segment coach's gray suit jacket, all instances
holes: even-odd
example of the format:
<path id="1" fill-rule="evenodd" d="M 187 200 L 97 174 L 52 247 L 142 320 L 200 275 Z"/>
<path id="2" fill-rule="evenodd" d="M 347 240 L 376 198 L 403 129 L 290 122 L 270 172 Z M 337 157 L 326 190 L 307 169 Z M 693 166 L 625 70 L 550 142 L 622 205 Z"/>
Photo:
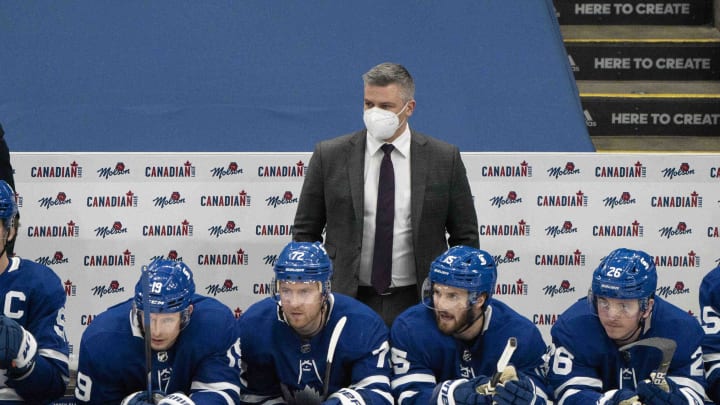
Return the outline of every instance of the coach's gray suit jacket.
<path id="1" fill-rule="evenodd" d="M 357 292 L 363 230 L 364 164 L 365 159 L 366 129 L 358 132 L 318 143 L 309 162 L 294 222 L 293 240 L 298 241 L 323 241 L 323 229 L 325 229 L 325 247 L 334 265 L 332 290 L 355 297 Z M 411 200 L 412 240 L 414 251 L 419 293 L 432 261 L 450 246 L 461 244 L 479 248 L 477 218 L 464 165 L 457 147 L 411 130 Z M 446 230 L 449 236 L 446 240 Z"/>

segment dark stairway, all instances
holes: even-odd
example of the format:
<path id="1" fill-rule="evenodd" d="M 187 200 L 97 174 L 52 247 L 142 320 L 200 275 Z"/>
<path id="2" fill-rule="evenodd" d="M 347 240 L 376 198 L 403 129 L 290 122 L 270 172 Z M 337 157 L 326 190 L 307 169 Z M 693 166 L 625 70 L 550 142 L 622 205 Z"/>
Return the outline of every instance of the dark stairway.
<path id="1" fill-rule="evenodd" d="M 713 16 L 720 0 L 680 0 L 672 2 L 644 1 L 618 1 L 554 0 L 570 64 L 574 72 L 590 136 L 598 151 L 720 152 L 720 31 L 716 28 Z"/>

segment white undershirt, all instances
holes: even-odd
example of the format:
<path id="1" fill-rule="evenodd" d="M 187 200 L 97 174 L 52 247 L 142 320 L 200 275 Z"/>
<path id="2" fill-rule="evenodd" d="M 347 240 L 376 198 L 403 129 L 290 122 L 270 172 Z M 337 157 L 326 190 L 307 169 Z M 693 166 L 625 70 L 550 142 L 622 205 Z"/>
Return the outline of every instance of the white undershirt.
<path id="1" fill-rule="evenodd" d="M 392 269 L 392 276 L 391 287 L 407 286 L 416 284 L 416 276 L 412 241 L 411 206 L 410 151 L 411 134 L 408 125 L 403 133 L 392 143 L 395 148 L 391 154 L 395 176 L 395 210 L 393 234 Z M 374 244 L 376 211 L 379 177 L 379 169 L 384 154 L 380 147 L 384 144 L 368 134 L 365 152 L 364 187 L 364 216 L 363 237 L 359 275 L 360 285 L 370 286 Z"/>

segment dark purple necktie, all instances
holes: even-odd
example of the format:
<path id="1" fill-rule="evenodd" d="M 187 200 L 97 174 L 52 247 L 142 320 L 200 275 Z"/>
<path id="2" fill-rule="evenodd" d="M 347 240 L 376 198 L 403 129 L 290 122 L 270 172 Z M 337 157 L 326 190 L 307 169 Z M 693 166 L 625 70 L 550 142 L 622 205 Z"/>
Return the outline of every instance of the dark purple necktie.
<path id="1" fill-rule="evenodd" d="M 394 213 L 395 209 L 395 181 L 394 170 L 391 158 L 391 154 L 394 148 L 393 144 L 384 144 L 382 148 L 384 155 L 380 167 L 376 215 L 375 236 L 371 281 L 373 287 L 378 294 L 384 293 L 390 285 L 391 281 Z"/>

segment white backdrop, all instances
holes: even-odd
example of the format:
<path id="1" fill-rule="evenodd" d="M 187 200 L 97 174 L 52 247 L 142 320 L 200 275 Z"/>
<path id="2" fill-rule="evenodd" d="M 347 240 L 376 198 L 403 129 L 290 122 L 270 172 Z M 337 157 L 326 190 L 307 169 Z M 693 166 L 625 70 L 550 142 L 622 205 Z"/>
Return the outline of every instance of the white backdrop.
<path id="1" fill-rule="evenodd" d="M 67 295 L 67 333 L 71 346 L 71 363 L 74 368 L 81 334 L 94 317 L 109 306 L 131 297 L 142 266 L 156 257 L 183 259 L 194 272 L 198 293 L 215 296 L 238 314 L 249 305 L 267 295 L 275 256 L 291 238 L 291 227 L 310 153 L 159 154 L 155 153 L 12 153 L 21 219 L 16 251 L 19 256 L 51 266 L 64 282 Z M 697 289 L 702 276 L 718 264 L 720 253 L 720 155 L 655 154 L 463 153 L 478 213 L 481 247 L 497 257 L 499 275 L 496 297 L 508 303 L 536 323 L 549 343 L 549 329 L 562 310 L 587 293 L 592 271 L 606 253 L 618 247 L 643 249 L 655 257 L 660 280 L 657 293 L 684 309 L 697 315 Z"/>

